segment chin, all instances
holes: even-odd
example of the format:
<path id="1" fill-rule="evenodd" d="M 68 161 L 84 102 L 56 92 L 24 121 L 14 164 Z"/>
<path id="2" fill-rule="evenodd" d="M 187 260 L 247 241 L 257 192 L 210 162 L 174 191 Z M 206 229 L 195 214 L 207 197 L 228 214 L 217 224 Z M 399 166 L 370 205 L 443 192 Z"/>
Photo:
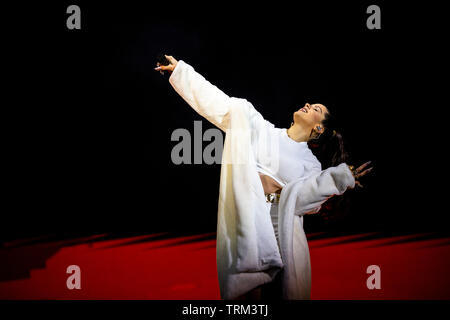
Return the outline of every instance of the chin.
<path id="1" fill-rule="evenodd" d="M 295 120 L 296 119 L 302 121 L 306 120 L 305 119 L 303 112 L 299 111 L 298 110 L 295 114 L 294 112 L 294 122 Z"/>
<path id="2" fill-rule="evenodd" d="M 303 122 L 303 120 L 298 118 L 296 118 L 293 120 L 294 124 L 299 125 L 300 123 L 300 126 Z"/>

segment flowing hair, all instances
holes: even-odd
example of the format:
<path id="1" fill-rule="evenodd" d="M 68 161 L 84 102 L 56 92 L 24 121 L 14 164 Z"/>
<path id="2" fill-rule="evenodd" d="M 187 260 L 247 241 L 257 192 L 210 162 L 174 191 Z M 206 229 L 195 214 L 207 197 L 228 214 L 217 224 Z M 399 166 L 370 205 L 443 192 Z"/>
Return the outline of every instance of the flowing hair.
<path id="1" fill-rule="evenodd" d="M 322 165 L 322 170 L 332 167 L 337 166 L 342 163 L 348 163 L 350 157 L 345 147 L 345 142 L 340 132 L 336 130 L 336 120 L 328 111 L 321 125 L 324 127 L 324 132 L 317 138 L 309 140 L 308 144 L 313 153 L 318 159 Z M 344 195 L 332 197 L 323 204 L 318 214 L 324 218 L 327 222 L 330 221 L 340 220 L 348 215 L 350 207 L 349 197 L 344 192 Z"/>

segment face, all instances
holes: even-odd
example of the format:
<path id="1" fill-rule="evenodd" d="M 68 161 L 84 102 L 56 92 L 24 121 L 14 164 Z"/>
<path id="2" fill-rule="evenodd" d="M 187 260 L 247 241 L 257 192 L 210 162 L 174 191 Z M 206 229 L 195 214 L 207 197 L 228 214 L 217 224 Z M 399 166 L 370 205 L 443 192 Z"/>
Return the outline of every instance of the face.
<path id="1" fill-rule="evenodd" d="M 294 113 L 294 122 L 308 128 L 312 128 L 321 124 L 322 120 L 323 121 L 328 110 L 324 105 L 320 104 L 312 104 L 306 103 L 304 107 L 300 108 L 299 110 Z"/>

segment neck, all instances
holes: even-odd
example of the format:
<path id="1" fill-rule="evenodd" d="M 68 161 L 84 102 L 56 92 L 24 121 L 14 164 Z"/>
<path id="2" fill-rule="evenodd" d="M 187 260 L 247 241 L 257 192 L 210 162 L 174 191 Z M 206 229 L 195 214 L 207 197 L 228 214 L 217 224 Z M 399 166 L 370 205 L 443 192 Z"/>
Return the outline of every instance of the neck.
<path id="1" fill-rule="evenodd" d="M 294 123 L 288 130 L 287 128 L 287 133 L 290 138 L 297 142 L 306 142 L 310 139 L 311 130 L 307 130 L 307 129 L 299 125 Z"/>

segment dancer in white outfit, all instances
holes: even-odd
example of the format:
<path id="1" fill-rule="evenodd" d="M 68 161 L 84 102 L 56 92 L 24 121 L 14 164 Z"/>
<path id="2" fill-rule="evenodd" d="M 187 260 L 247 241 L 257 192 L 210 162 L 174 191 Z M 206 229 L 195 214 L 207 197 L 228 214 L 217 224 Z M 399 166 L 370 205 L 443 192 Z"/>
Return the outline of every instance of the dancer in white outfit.
<path id="1" fill-rule="evenodd" d="M 372 170 L 366 168 L 369 162 L 355 169 L 344 162 L 342 146 L 338 144 L 337 151 L 331 161 L 333 165 L 323 171 L 321 164 L 308 147 L 310 139 L 317 141 L 326 136 L 341 143 L 340 135 L 328 126 L 330 113 L 323 104 L 307 104 L 294 113 L 292 126 L 288 129 L 280 129 L 264 119 L 247 100 L 230 97 L 206 80 L 184 61 L 178 61 L 171 56 L 166 56 L 170 64 L 158 65 L 154 70 L 171 72 L 169 82 L 180 95 L 194 110 L 226 133 L 222 162 L 218 212 L 217 237 L 217 266 L 221 299 L 265 298 L 276 299 L 310 299 L 311 277 L 309 251 L 303 227 L 303 215 L 317 213 L 325 201 L 335 195 L 340 195 L 348 189 L 360 184 L 357 180 Z"/>

